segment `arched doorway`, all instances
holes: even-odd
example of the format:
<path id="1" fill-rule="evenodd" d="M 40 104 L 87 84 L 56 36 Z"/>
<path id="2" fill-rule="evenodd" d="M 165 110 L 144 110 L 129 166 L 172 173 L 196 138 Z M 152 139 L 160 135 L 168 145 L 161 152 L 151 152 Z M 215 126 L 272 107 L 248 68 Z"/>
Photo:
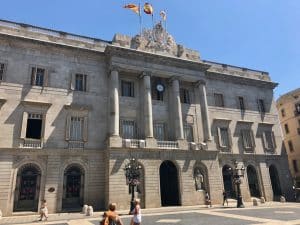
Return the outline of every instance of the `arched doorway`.
<path id="1" fill-rule="evenodd" d="M 15 193 L 14 204 L 14 211 L 38 211 L 38 207 L 40 190 L 41 172 L 39 168 L 36 165 L 32 164 L 27 164 L 22 167 L 19 170 L 17 177 Z"/>
<path id="2" fill-rule="evenodd" d="M 228 197 L 231 198 L 236 198 L 235 187 L 234 188 L 233 177 L 233 170 L 230 166 L 226 165 L 224 167 L 223 165 L 222 171 L 224 187 L 224 189 L 226 192 Z"/>
<path id="3" fill-rule="evenodd" d="M 62 207 L 63 211 L 76 211 L 80 210 L 83 204 L 84 188 L 84 172 L 82 168 L 80 166 L 76 165 L 72 165 L 68 167 L 67 167 L 64 174 L 63 196 L 62 203 Z"/>
<path id="4" fill-rule="evenodd" d="M 278 172 L 275 166 L 273 165 L 272 164 L 269 168 L 269 170 L 271 182 L 274 198 L 276 199 L 276 196 L 278 196 L 282 195 L 280 182 L 279 179 Z"/>
<path id="5" fill-rule="evenodd" d="M 179 205 L 179 191 L 178 174 L 176 166 L 170 161 L 165 161 L 161 164 L 160 169 L 160 185 L 161 201 L 161 205 L 164 206 L 175 206 Z"/>
<path id="6" fill-rule="evenodd" d="M 251 197 L 259 197 L 261 196 L 260 191 L 259 183 L 257 174 L 256 170 L 253 166 L 249 165 L 247 168 L 248 186 L 249 184 L 250 193 Z"/>

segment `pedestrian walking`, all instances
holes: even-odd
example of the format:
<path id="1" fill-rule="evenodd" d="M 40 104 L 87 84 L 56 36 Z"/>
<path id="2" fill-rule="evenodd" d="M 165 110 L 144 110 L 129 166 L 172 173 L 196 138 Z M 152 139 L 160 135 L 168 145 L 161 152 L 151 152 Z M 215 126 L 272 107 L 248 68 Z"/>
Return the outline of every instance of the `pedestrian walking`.
<path id="1" fill-rule="evenodd" d="M 100 221 L 100 225 L 123 225 L 123 224 L 119 216 L 116 211 L 116 203 L 110 203 L 109 206 L 109 210 L 105 212 L 104 212 L 102 220 Z"/>
<path id="2" fill-rule="evenodd" d="M 228 198 L 227 193 L 224 189 L 223 191 L 223 206 L 224 206 L 226 201 L 227 205 L 228 207 Z"/>
<path id="3" fill-rule="evenodd" d="M 46 200 L 43 200 L 41 205 L 40 212 L 40 217 L 39 221 L 42 221 L 45 216 L 45 220 L 49 219 L 48 218 L 48 210 Z"/>
<path id="4" fill-rule="evenodd" d="M 205 202 L 207 206 L 207 208 L 210 207 L 212 207 L 212 205 L 210 197 L 208 193 L 209 192 L 206 192 L 205 197 Z"/>
<path id="5" fill-rule="evenodd" d="M 141 216 L 142 218 L 140 203 L 140 199 L 136 198 L 138 199 L 135 199 L 134 204 L 135 202 L 135 206 L 134 208 L 131 212 L 130 214 L 134 215 L 133 216 L 131 220 L 131 225 L 140 225 L 141 223 Z"/>

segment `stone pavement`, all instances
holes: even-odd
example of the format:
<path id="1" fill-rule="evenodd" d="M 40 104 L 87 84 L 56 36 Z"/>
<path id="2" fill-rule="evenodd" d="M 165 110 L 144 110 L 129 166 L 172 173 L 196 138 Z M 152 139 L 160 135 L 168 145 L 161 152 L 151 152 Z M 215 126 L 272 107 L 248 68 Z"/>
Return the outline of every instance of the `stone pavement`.
<path id="1" fill-rule="evenodd" d="M 49 214 L 49 218 L 48 221 L 40 222 L 38 221 L 39 217 L 38 214 L 30 215 L 22 215 L 18 214 L 10 217 L 4 217 L 0 220 L 0 224 L 16 224 L 14 225 L 23 224 L 31 225 L 42 224 L 69 225 L 89 225 L 94 224 L 88 220 L 95 221 L 102 217 L 103 211 L 101 212 L 95 212 L 93 216 L 86 216 L 81 213 L 65 213 Z M 158 208 L 143 209 L 143 215 L 159 215 L 166 214 L 192 212 L 199 212 L 201 209 L 201 213 L 218 216 L 227 217 L 234 217 L 242 219 L 247 219 L 246 216 L 240 215 L 236 215 L 220 212 L 221 209 L 236 209 L 236 203 L 231 201 L 228 206 L 223 207 L 222 205 L 214 205 L 213 207 L 208 209 L 205 205 L 193 206 L 166 207 Z M 253 206 L 252 202 L 245 203 L 246 209 L 250 209 L 280 207 L 287 207 L 295 205 L 295 203 L 287 203 L 271 202 L 267 202 L 258 206 Z M 269 219 L 258 218 L 254 221 L 258 224 L 265 225 L 269 225 L 269 222 L 276 222 Z M 120 215 L 124 218 L 131 217 L 128 215 L 128 211 L 118 211 Z M 293 224 L 300 224 L 300 219 L 298 222 Z M 281 225 L 285 225 L 284 223 L 280 223 Z"/>

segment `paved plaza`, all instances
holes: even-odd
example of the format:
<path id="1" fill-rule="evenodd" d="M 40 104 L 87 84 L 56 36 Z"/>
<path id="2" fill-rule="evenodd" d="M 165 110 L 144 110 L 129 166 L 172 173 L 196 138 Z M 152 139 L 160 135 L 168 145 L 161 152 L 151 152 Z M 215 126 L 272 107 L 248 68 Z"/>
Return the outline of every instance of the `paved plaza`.
<path id="1" fill-rule="evenodd" d="M 151 225 L 155 224 L 160 225 L 187 225 L 242 225 L 273 225 L 277 224 L 284 225 L 300 225 L 300 204 L 294 203 L 280 203 L 271 202 L 255 207 L 251 206 L 250 203 L 246 204 L 246 208 L 242 209 L 236 209 L 232 203 L 229 207 L 225 207 L 218 205 L 208 209 L 204 206 L 178 207 L 172 207 L 152 209 L 147 209 L 143 210 L 143 225 Z M 98 225 L 102 212 L 96 212 L 93 217 L 87 217 L 82 214 L 78 213 L 52 214 L 47 222 L 37 222 L 38 215 L 4 217 L 0 222 L 0 224 L 20 224 L 35 225 L 39 224 L 64 225 Z M 124 225 L 129 225 L 131 216 L 127 215 L 127 211 L 120 211 L 121 217 Z"/>

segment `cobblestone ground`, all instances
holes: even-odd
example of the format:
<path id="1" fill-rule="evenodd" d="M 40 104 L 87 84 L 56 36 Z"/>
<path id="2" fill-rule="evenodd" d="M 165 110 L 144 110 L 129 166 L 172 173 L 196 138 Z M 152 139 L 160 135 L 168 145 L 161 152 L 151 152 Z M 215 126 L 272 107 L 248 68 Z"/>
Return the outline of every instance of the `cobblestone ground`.
<path id="1" fill-rule="evenodd" d="M 275 225 L 300 225 L 300 203 L 280 203 L 270 202 L 254 207 L 249 204 L 247 204 L 245 209 L 238 209 L 231 205 L 229 207 L 215 206 L 212 208 L 206 208 L 205 206 L 179 207 L 171 207 L 155 209 L 143 209 L 143 225 L 195 225 Z M 15 225 L 20 224 L 35 225 L 42 224 L 65 225 L 98 225 L 102 212 L 96 212 L 92 218 L 79 213 L 75 213 L 53 214 L 49 216 L 49 221 L 38 222 L 38 215 L 5 217 L 0 220 L 0 224 L 13 224 Z M 124 225 L 129 225 L 131 216 L 127 215 L 127 211 L 120 211 L 121 217 Z"/>

